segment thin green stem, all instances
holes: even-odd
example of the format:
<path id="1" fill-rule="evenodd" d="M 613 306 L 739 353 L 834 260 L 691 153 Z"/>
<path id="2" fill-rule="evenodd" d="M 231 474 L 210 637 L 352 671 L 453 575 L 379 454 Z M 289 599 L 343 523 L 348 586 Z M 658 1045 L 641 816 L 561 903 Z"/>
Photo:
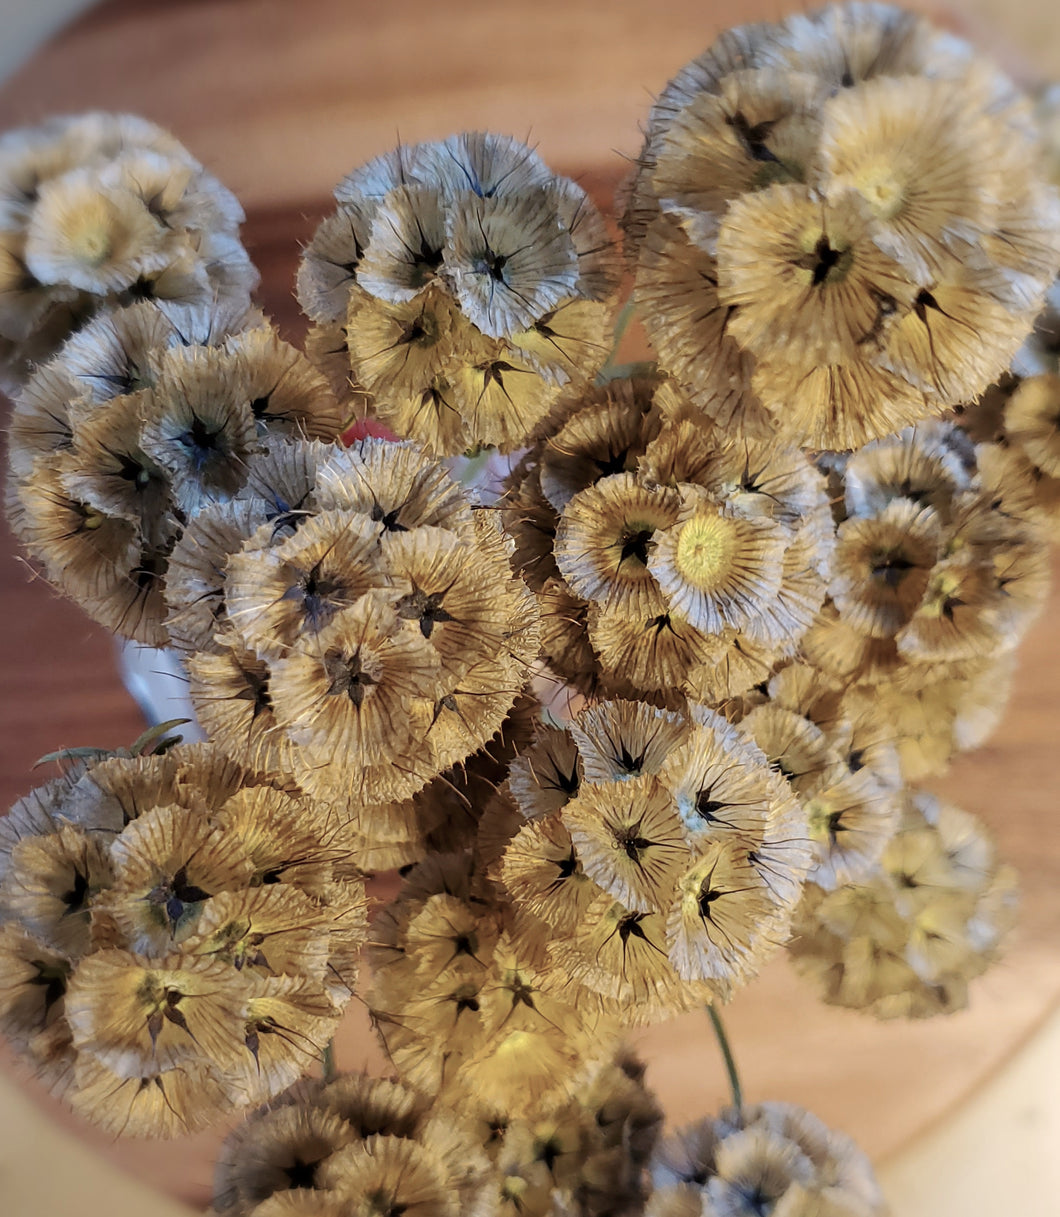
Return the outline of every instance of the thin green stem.
<path id="1" fill-rule="evenodd" d="M 489 446 L 484 446 L 475 450 L 470 450 L 452 464 L 451 475 L 457 482 L 466 488 L 471 487 L 487 466 L 491 455 L 495 450 Z"/>
<path id="2" fill-rule="evenodd" d="M 613 334 L 613 342 L 611 350 L 601 369 L 600 377 L 605 380 L 604 373 L 614 365 L 618 350 L 635 313 L 635 304 L 631 297 L 624 305 L 617 316 Z"/>
<path id="3" fill-rule="evenodd" d="M 613 352 L 617 350 L 636 312 L 636 304 L 631 296 L 622 307 L 616 320 L 613 336 Z"/>
<path id="4" fill-rule="evenodd" d="M 742 1108 L 742 1092 L 735 1061 L 721 1018 L 713 1004 L 706 1008 L 725 1063 L 732 1094 L 734 1105 L 738 1111 Z"/>
<path id="5" fill-rule="evenodd" d="M 638 376 L 650 376 L 658 373 L 658 364 L 654 361 L 637 361 L 628 363 L 605 365 L 598 374 L 596 380 L 597 385 L 603 385 L 617 379 L 628 379 Z"/>
<path id="6" fill-rule="evenodd" d="M 322 1059 L 323 1078 L 326 1083 L 334 1081 L 337 1076 L 337 1070 L 334 1049 L 334 1041 L 330 1040 L 324 1048 L 322 1054 Z"/>

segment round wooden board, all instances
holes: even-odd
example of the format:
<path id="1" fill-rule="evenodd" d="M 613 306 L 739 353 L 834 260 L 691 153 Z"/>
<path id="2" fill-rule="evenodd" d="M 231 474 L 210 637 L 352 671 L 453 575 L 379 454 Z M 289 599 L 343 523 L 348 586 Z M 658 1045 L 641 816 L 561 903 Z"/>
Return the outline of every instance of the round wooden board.
<path id="1" fill-rule="evenodd" d="M 451 5 L 410 0 L 395 8 L 337 0 L 111 0 L 46 48 L 0 91 L 0 128 L 58 112 L 100 108 L 139 111 L 171 129 L 241 197 L 248 211 L 246 241 L 263 275 L 262 301 L 291 338 L 303 329 L 291 292 L 299 247 L 328 208 L 330 188 L 345 172 L 395 143 L 484 127 L 530 137 L 554 167 L 579 178 L 604 206 L 637 149 L 651 94 L 728 23 L 777 16 L 775 2 L 614 0 L 596 5 L 540 0 L 532 6 L 473 0 Z M 1053 625 L 1060 610 L 1059 592 L 1025 643 L 1009 712 L 988 746 L 959 762 L 937 789 L 984 817 L 1023 879 L 1022 921 L 1004 961 L 973 987 L 971 1009 L 954 1017 L 914 1024 L 884 1024 L 821 1006 L 780 959 L 734 1000 L 727 1017 L 749 1099 L 780 1098 L 803 1104 L 854 1136 L 877 1160 L 887 1157 L 953 1109 L 1003 1064 L 1060 1002 L 1060 824 L 1055 813 L 1060 787 L 1053 750 L 1060 725 L 1060 640 Z M 4 674 L 0 716 L 0 805 L 7 806 L 40 778 L 29 771 L 37 756 L 60 745 L 127 743 L 141 729 L 137 712 L 117 681 L 112 640 L 29 576 L 5 531 L 0 562 L 0 669 Z M 726 1101 L 725 1079 L 704 1016 L 688 1016 L 634 1037 L 650 1062 L 649 1076 L 674 1123 L 704 1115 Z M 205 1202 L 219 1132 L 165 1145 L 112 1142 L 85 1128 L 85 1140 L 155 1185 L 198 1204 Z M 339 1066 L 384 1071 L 362 1007 L 355 1004 L 337 1043 Z M 40 1095 L 67 1126 L 74 1118 Z"/>

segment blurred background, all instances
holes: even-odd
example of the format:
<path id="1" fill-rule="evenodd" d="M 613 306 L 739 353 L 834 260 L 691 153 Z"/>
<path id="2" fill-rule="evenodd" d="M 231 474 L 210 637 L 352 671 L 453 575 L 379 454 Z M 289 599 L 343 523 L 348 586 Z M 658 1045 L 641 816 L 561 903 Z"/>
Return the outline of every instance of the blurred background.
<path id="1" fill-rule="evenodd" d="M 36 121 L 48 114 L 96 108 L 135 111 L 169 128 L 240 197 L 247 211 L 246 243 L 263 276 L 261 299 L 289 338 L 299 340 L 303 327 L 292 293 L 298 251 L 328 209 L 331 186 L 354 166 L 396 144 L 485 127 L 529 139 L 556 170 L 577 178 L 605 208 L 638 146 L 652 96 L 726 25 L 777 18 L 794 6 L 774 0 L 572 0 L 405 0 L 395 5 L 338 0 L 0 0 L 0 129 Z M 938 1022 L 892 1027 L 819 1006 L 778 961 L 734 1003 L 729 1021 L 749 1097 L 797 1101 L 856 1138 L 876 1161 L 896 1217 L 979 1217 L 1057 1212 L 1060 1189 L 1060 787 L 1054 751 L 1060 728 L 1060 594 L 1025 644 L 1010 713 L 989 746 L 961 760 L 940 790 L 985 818 L 1024 880 L 1022 925 L 1005 960 L 973 988 L 971 1010 Z M 30 577 L 5 529 L 0 542 L 0 810 L 40 779 L 29 772 L 37 757 L 59 746 L 127 744 L 142 729 L 138 712 L 118 680 L 111 639 Z M 204 1207 L 218 1137 L 196 1137 L 172 1146 L 115 1145 L 84 1128 L 23 1079 L 7 1058 L 0 1080 L 0 1214 L 21 1217 L 73 1211 L 80 1217 L 175 1216 Z M 1060 17 L 1054 0 L 963 0 L 931 12 L 988 51 L 1026 83 L 1060 78 Z M 704 1018 L 691 1015 L 637 1039 L 650 1062 L 649 1076 L 675 1121 L 695 1119 L 724 1102 L 724 1080 Z M 384 1069 L 355 1016 L 339 1044 L 339 1066 Z"/>

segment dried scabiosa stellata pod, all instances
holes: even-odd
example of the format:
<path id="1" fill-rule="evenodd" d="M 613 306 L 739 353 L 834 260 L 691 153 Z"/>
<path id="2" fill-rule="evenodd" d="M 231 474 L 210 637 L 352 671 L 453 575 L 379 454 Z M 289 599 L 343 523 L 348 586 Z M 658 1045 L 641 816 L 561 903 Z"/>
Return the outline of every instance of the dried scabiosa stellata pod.
<path id="1" fill-rule="evenodd" d="M 668 84 L 653 109 L 625 217 L 629 252 L 636 265 L 635 295 L 662 366 L 684 384 L 704 414 L 754 433 L 824 450 L 855 447 L 975 397 L 1004 370 L 1031 327 L 1060 266 L 1058 194 L 1041 176 L 1043 159 L 1029 104 L 1001 74 L 964 44 L 909 13 L 881 4 L 851 4 L 730 31 Z"/>
<path id="2" fill-rule="evenodd" d="M 501 727 L 521 692 L 538 649 L 537 605 L 508 562 L 510 546 L 493 511 L 473 509 L 463 489 L 416 445 L 367 439 L 348 449 L 295 442 L 279 444 L 246 465 L 247 489 L 230 510 L 205 511 L 189 524 L 173 562 L 180 565 L 179 591 L 172 598 L 177 637 L 194 651 L 187 658 L 193 702 L 210 737 L 238 760 L 284 768 L 312 796 L 335 804 L 376 844 L 398 841 L 415 809 L 405 802 L 441 774 L 482 748 Z"/>
<path id="3" fill-rule="evenodd" d="M 813 983 L 827 1003 L 870 1011 L 879 1018 L 921 1018 L 965 1008 L 969 981 L 987 970 L 1015 916 L 1016 888 L 1013 868 L 998 863 L 994 846 L 977 817 L 924 792 L 908 792 L 898 831 L 887 846 L 875 873 L 858 884 L 828 892 L 808 883 L 788 949 L 797 970 Z"/>
<path id="4" fill-rule="evenodd" d="M 304 252 L 298 278 L 298 298 L 314 325 L 306 349 L 337 381 L 351 377 L 351 392 L 372 395 L 372 413 L 400 436 L 416 439 L 434 454 L 449 455 L 487 444 L 508 451 L 522 445 L 567 384 L 589 384 L 610 350 L 610 319 L 618 282 L 617 259 L 602 218 L 584 191 L 571 180 L 553 175 L 533 150 L 502 135 L 469 132 L 441 142 L 399 147 L 352 172 L 336 189 L 337 211 L 323 221 Z"/>
<path id="5" fill-rule="evenodd" d="M 1033 512 L 1012 501 L 994 444 L 973 445 L 957 425 L 933 420 L 865 446 L 861 451 L 833 465 L 838 525 L 827 604 L 800 642 L 801 657 L 818 675 L 791 686 L 784 704 L 821 725 L 841 719 L 888 734 L 897 747 L 902 776 L 913 783 L 944 771 L 954 753 L 977 746 L 995 726 L 1002 712 L 1015 648 L 1045 603 L 1050 581 L 1049 547 Z"/>
<path id="6" fill-rule="evenodd" d="M 84 762 L 19 801 L 0 824 L 0 1027 L 22 1057 L 85 1118 L 116 1134 L 168 1137 L 201 1128 L 250 1103 L 261 1102 L 302 1076 L 319 1058 L 352 994 L 366 925 L 363 883 L 337 821 L 321 806 L 233 763 L 210 745 L 179 746 L 159 756 L 115 756 Z"/>
<path id="7" fill-rule="evenodd" d="M 644 1084 L 645 1065 L 623 1048 L 602 1065 L 580 1070 L 575 1080 L 573 1099 L 534 1116 L 523 1109 L 520 1096 L 513 1094 L 506 1105 L 492 1112 L 478 1125 L 487 1131 L 486 1148 L 497 1174 L 500 1196 L 498 1217 L 553 1217 L 558 1213 L 581 1213 L 589 1217 L 614 1217 L 641 1212 L 651 1184 L 646 1169 L 663 1123 L 663 1112 L 651 1091 Z"/>
<path id="8" fill-rule="evenodd" d="M 714 707 L 768 679 L 778 664 L 792 657 L 825 600 L 834 533 L 825 480 L 801 450 L 735 435 L 705 419 L 672 381 L 638 375 L 569 395 L 510 477 L 501 517 L 516 543 L 515 562 L 542 602 L 542 656 L 555 673 L 586 693 L 644 697 L 679 706 L 683 696 Z"/>
<path id="9" fill-rule="evenodd" d="M 827 1214 L 831 1217 L 884 1217 L 887 1207 L 868 1158 L 849 1137 L 826 1126 L 817 1116 L 795 1105 L 775 1101 L 724 1110 L 716 1118 L 708 1118 L 678 1130 L 662 1143 L 652 1165 L 656 1188 L 645 1211 L 648 1217 L 698 1217 L 701 1213 L 719 1217 L 756 1217 L 764 1213 Z"/>
<path id="10" fill-rule="evenodd" d="M 343 1074 L 328 1083 L 306 1081 L 296 1085 L 250 1115 L 225 1141 L 215 1169 L 213 1217 L 343 1217 L 349 1213 L 378 1217 L 402 1213 L 460 1217 L 488 1217 L 496 1211 L 496 1180 L 474 1124 L 463 1112 L 443 1106 L 401 1082 Z"/>
<path id="11" fill-rule="evenodd" d="M 374 976 L 366 999 L 387 1053 L 406 1081 L 485 1119 L 504 1112 L 528 1118 L 546 1115 L 575 1097 L 588 1075 L 614 1056 L 621 1024 L 547 957 L 545 938 L 512 935 L 512 905 L 468 852 L 431 857 L 410 871 L 400 895 L 372 925 L 368 956 Z M 519 1104 L 513 1113 L 511 1078 L 519 1077 Z"/>
<path id="12" fill-rule="evenodd" d="M 1018 374 L 1011 371 L 990 388 L 976 404 L 960 412 L 957 421 L 978 443 L 977 455 L 984 484 L 989 485 L 1004 512 L 1040 526 L 1053 542 L 1060 536 L 1060 429 L 1057 425 L 1060 408 L 1060 308 L 1043 314 L 1039 321 L 1047 321 L 1053 331 L 1054 348 L 1050 351 L 1039 349 L 1040 360 L 1031 365 L 1049 369 Z M 1060 290 L 1054 289 L 1056 304 L 1060 306 Z M 1029 341 L 1020 353 L 1026 353 L 1032 345 Z"/>
<path id="13" fill-rule="evenodd" d="M 32 366 L 49 358 L 67 337 L 97 313 L 146 299 L 204 306 L 229 305 L 246 308 L 258 277 L 238 237 L 244 214 L 236 198 L 196 161 L 175 138 L 146 120 L 131 115 L 93 113 L 50 120 L 36 127 L 9 132 L 0 139 L 0 383 L 9 390 L 24 380 Z"/>
<path id="14" fill-rule="evenodd" d="M 545 730 L 536 744 L 513 762 L 503 801 L 482 823 L 490 835 L 491 872 L 508 894 L 514 909 L 513 934 L 519 943 L 537 943 L 557 973 L 567 975 L 585 990 L 584 1004 L 593 1001 L 627 1026 L 649 1023 L 731 995 L 786 937 L 812 858 L 804 813 L 790 787 L 749 736 L 704 706 L 677 713 L 634 701 L 607 701 L 583 711 L 566 731 Z"/>
<path id="15" fill-rule="evenodd" d="M 159 647 L 167 642 L 165 589 L 169 559 L 188 521 L 213 508 L 224 512 L 246 486 L 250 462 L 271 437 L 334 439 L 344 422 L 326 379 L 255 310 L 143 302 L 96 317 L 31 377 L 16 399 L 11 428 L 7 506 L 13 530 L 49 579 L 96 620 L 124 637 Z"/>
<path id="16" fill-rule="evenodd" d="M 859 880 L 870 874 L 897 826 L 901 810 L 897 751 L 881 731 L 876 740 L 855 739 L 854 725 L 840 718 L 823 728 L 780 702 L 786 694 L 792 694 L 791 666 L 780 673 L 768 688 L 769 700 L 756 705 L 738 721 L 741 729 L 750 735 L 789 784 L 806 813 L 813 862 L 807 879 L 828 891 Z"/>

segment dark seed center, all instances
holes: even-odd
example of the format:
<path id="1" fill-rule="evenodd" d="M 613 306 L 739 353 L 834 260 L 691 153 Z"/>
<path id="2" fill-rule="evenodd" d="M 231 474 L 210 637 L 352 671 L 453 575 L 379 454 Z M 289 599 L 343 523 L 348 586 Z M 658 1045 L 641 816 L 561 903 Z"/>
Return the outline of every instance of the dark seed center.
<path id="1" fill-rule="evenodd" d="M 401 509 L 400 505 L 387 513 L 380 504 L 376 503 L 372 508 L 371 517 L 374 522 L 381 523 L 386 531 L 399 532 L 409 531 L 407 527 L 397 520 Z"/>
<path id="2" fill-rule="evenodd" d="M 712 912 L 711 905 L 727 893 L 725 891 L 708 889 L 701 892 L 698 902 L 698 907 L 701 918 L 705 920 L 712 920 Z"/>
<path id="3" fill-rule="evenodd" d="M 264 420 L 269 407 L 271 394 L 267 394 L 259 397 L 250 402 L 250 409 L 255 420 L 260 421 Z"/>
<path id="4" fill-rule="evenodd" d="M 219 441 L 223 433 L 223 427 L 211 429 L 206 422 L 194 415 L 192 422 L 188 429 L 176 437 L 176 442 L 185 449 L 192 464 L 196 471 L 200 471 L 222 450 L 222 445 Z"/>
<path id="5" fill-rule="evenodd" d="M 725 808 L 727 804 L 719 800 L 711 799 L 709 791 L 700 791 L 697 797 L 696 804 L 696 812 L 705 822 L 718 821 L 717 813 Z"/>
<path id="6" fill-rule="evenodd" d="M 200 903 L 210 898 L 211 893 L 188 881 L 186 866 L 182 866 L 171 878 L 160 883 L 147 896 L 149 902 L 163 908 L 167 918 L 174 926 L 179 922 L 188 910 L 188 906 Z"/>
<path id="7" fill-rule="evenodd" d="M 635 775 L 640 773 L 644 765 L 645 755 L 644 751 L 635 755 L 631 753 L 627 745 L 623 743 L 615 758 L 615 762 L 626 774 Z"/>
<path id="8" fill-rule="evenodd" d="M 61 901 L 66 907 L 63 914 L 65 916 L 81 911 L 88 893 L 89 886 L 87 875 L 75 870 L 71 889 L 60 897 Z"/>
<path id="9" fill-rule="evenodd" d="M 505 372 L 512 372 L 516 370 L 513 366 L 504 361 L 495 361 L 484 366 L 480 369 L 483 373 L 484 378 L 483 385 L 485 390 L 491 383 L 496 383 L 500 389 L 504 390 L 504 382 L 503 377 Z"/>
<path id="10" fill-rule="evenodd" d="M 504 282 L 504 270 L 508 260 L 506 256 L 492 251 L 488 251 L 484 260 L 487 272 L 494 282 Z"/>
<path id="11" fill-rule="evenodd" d="M 630 860 L 636 863 L 640 862 L 642 855 L 652 846 L 653 842 L 639 835 L 639 825 L 620 830 L 614 834 L 615 845 L 622 849 Z"/>
<path id="12" fill-rule="evenodd" d="M 321 573 L 319 563 L 285 594 L 284 599 L 300 599 L 307 628 L 315 632 L 323 628 L 342 606 L 343 585 Z"/>
<path id="13" fill-rule="evenodd" d="M 28 983 L 43 989 L 43 996 L 45 1019 L 53 1006 L 64 997 L 67 985 L 66 976 L 66 971 L 53 964 L 48 964 L 38 960 L 31 960 L 29 965 L 37 969 L 37 975 L 29 979 Z"/>
<path id="14" fill-rule="evenodd" d="M 814 286 L 820 286 L 826 282 L 830 274 L 836 267 L 841 256 L 841 251 L 832 248 L 826 235 L 821 235 L 814 250 L 814 261 L 812 269 L 812 282 Z"/>
<path id="15" fill-rule="evenodd" d="M 572 796 L 578 792 L 580 785 L 580 779 L 576 767 L 568 774 L 560 770 L 557 765 L 555 772 L 553 786 L 567 795 Z"/>
<path id="16" fill-rule="evenodd" d="M 871 574 L 874 580 L 885 585 L 892 590 L 896 589 L 908 572 L 913 569 L 914 564 L 900 554 L 886 554 L 876 558 L 871 567 Z"/>
<path id="17" fill-rule="evenodd" d="M 752 126 L 740 111 L 731 116 L 727 116 L 725 122 L 730 126 L 748 154 L 753 160 L 764 163 L 777 163 L 778 159 L 766 145 L 765 141 L 770 134 L 777 120 L 766 120 Z"/>
<path id="18" fill-rule="evenodd" d="M 444 593 L 427 594 L 420 589 L 415 589 L 412 593 L 404 597 L 398 603 L 397 608 L 398 616 L 405 620 L 418 620 L 421 632 L 424 638 L 430 638 L 435 624 L 451 622 L 453 618 L 442 606 Z"/>
<path id="19" fill-rule="evenodd" d="M 846 825 L 842 823 L 842 818 L 845 812 L 839 811 L 829 814 L 827 822 L 827 831 L 832 844 L 836 844 L 839 833 L 847 831 Z"/>
<path id="20" fill-rule="evenodd" d="M 622 918 L 617 927 L 620 940 L 624 945 L 628 940 L 631 936 L 646 941 L 647 937 L 640 924 L 645 914 L 635 913 Z"/>
<path id="21" fill-rule="evenodd" d="M 562 1151 L 562 1147 L 554 1138 L 550 1138 L 540 1147 L 537 1157 L 546 1167 L 551 1172 L 556 1162 L 561 1155 Z"/>
<path id="22" fill-rule="evenodd" d="M 252 719 L 256 719 L 259 715 L 273 710 L 266 678 L 250 671 L 244 671 L 243 675 L 246 683 L 234 697 L 237 700 L 248 701 L 252 703 Z"/>
<path id="23" fill-rule="evenodd" d="M 926 324 L 926 313 L 927 309 L 932 309 L 937 311 L 941 311 L 940 306 L 933 294 L 925 289 L 919 292 L 914 302 L 914 310 L 918 318 Z"/>
<path id="24" fill-rule="evenodd" d="M 674 630 L 672 620 L 669 614 L 663 614 L 648 621 L 648 628 L 655 631 L 656 636 L 660 635 L 665 631 L 676 634 Z"/>
<path id="25" fill-rule="evenodd" d="M 578 863 L 573 848 L 568 857 L 554 862 L 559 872 L 559 879 L 567 879 L 572 877 L 576 872 Z"/>
<path id="26" fill-rule="evenodd" d="M 359 651 L 351 657 L 338 652 L 329 652 L 324 659 L 325 671 L 330 681 L 328 695 L 345 695 L 358 708 L 362 705 L 367 689 L 377 684 L 377 680 L 363 669 Z"/>
<path id="27" fill-rule="evenodd" d="M 629 449 L 625 448 L 617 452 L 607 454 L 601 457 L 591 457 L 592 463 L 597 467 L 601 478 L 624 472 L 629 455 Z"/>
<path id="28" fill-rule="evenodd" d="M 129 454 L 123 453 L 117 453 L 117 459 L 120 465 L 116 475 L 121 479 L 132 483 L 138 491 L 144 490 L 152 481 L 152 475 L 141 462 Z"/>
<path id="29" fill-rule="evenodd" d="M 625 530 L 620 539 L 620 563 L 633 559 L 646 567 L 648 560 L 648 546 L 654 531 L 649 529 Z"/>
<path id="30" fill-rule="evenodd" d="M 282 1168 L 283 1173 L 287 1179 L 289 1189 L 316 1189 L 316 1174 L 317 1162 L 306 1162 L 296 1155 L 289 1166 Z"/>

